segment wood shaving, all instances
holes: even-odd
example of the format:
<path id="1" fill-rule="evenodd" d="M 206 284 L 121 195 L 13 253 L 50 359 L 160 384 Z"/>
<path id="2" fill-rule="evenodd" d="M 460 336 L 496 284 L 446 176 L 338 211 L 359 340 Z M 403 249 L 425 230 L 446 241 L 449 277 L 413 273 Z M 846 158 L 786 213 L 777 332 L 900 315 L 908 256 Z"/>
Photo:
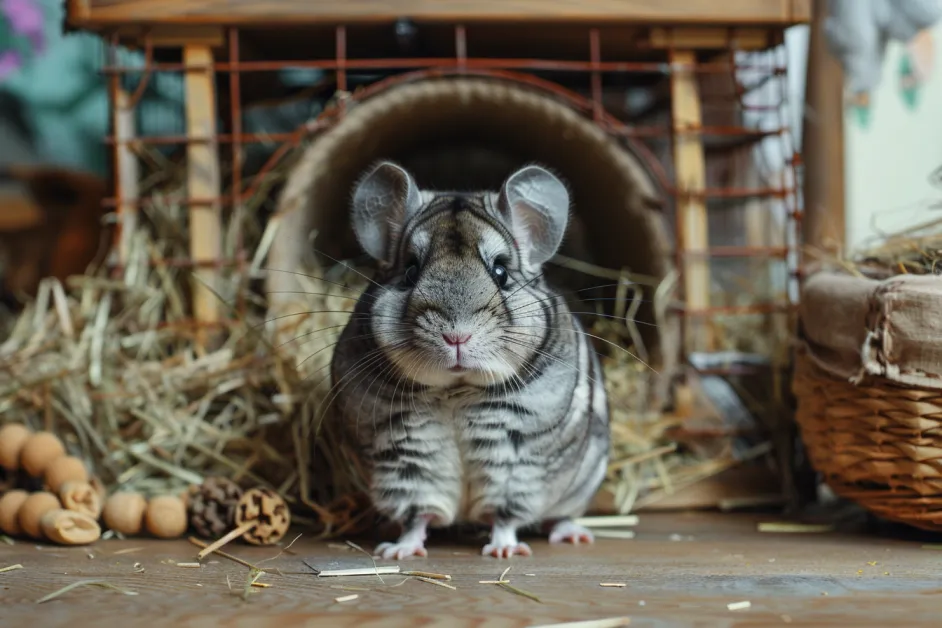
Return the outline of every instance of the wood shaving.
<path id="1" fill-rule="evenodd" d="M 4 573 L 20 569 L 24 569 L 22 564 L 15 564 L 6 567 L 0 568 L 0 573 Z"/>
<path id="2" fill-rule="evenodd" d="M 830 532 L 834 530 L 834 524 L 809 524 L 790 522 L 759 522 L 757 531 L 767 533 L 819 533 Z"/>
<path id="3" fill-rule="evenodd" d="M 602 529 L 593 531 L 593 535 L 597 538 L 604 539 L 609 539 L 630 540 L 636 538 L 636 533 L 631 530 Z"/>
<path id="4" fill-rule="evenodd" d="M 342 603 L 352 601 L 358 599 L 359 595 L 357 594 L 351 594 L 351 595 L 335 598 L 335 603 Z"/>
<path id="5" fill-rule="evenodd" d="M 603 619 L 568 622 L 551 624 L 547 624 L 531 627 L 534 628 L 621 628 L 630 625 L 631 621 L 630 617 L 615 617 Z"/>
<path id="6" fill-rule="evenodd" d="M 623 516 L 595 516 L 578 518 L 574 520 L 574 524 L 589 528 L 609 528 L 630 527 L 638 525 L 639 521 L 639 517 L 635 515 L 627 515 Z"/>

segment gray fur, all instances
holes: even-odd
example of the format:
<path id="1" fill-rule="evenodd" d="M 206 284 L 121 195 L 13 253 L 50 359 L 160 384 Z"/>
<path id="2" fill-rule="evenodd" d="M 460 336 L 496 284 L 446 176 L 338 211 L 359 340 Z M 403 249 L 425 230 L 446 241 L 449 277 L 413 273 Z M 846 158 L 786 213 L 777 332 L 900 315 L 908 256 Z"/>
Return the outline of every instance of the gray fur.
<path id="1" fill-rule="evenodd" d="M 353 197 L 352 218 L 354 230 L 360 244 L 369 255 L 378 261 L 386 262 L 389 251 L 385 249 L 387 243 L 398 238 L 399 230 L 421 207 L 421 196 L 412 176 L 399 166 L 388 162 L 382 162 L 365 175 L 357 186 Z"/>
<path id="2" fill-rule="evenodd" d="M 418 192 L 408 174 L 396 165 L 382 164 L 362 181 L 354 194 L 353 221 L 362 244 L 381 263 L 374 283 L 364 292 L 335 350 L 331 372 L 342 420 L 365 454 L 371 471 L 372 500 L 378 511 L 404 526 L 400 541 L 378 548 L 384 558 L 423 554 L 426 526 L 446 526 L 460 521 L 492 525 L 491 541 L 483 551 L 499 557 L 530 551 L 516 539 L 517 529 L 542 524 L 555 525 L 551 540 L 592 538 L 569 521 L 585 511 L 605 475 L 609 449 L 608 407 L 599 361 L 578 320 L 543 279 L 541 264 L 555 253 L 565 231 L 570 199 L 563 184 L 547 170 L 531 165 L 511 175 L 500 191 L 472 194 Z M 495 261 L 505 263 L 510 279 L 502 289 L 494 270 Z M 450 370 L 460 362 L 463 372 Z"/>

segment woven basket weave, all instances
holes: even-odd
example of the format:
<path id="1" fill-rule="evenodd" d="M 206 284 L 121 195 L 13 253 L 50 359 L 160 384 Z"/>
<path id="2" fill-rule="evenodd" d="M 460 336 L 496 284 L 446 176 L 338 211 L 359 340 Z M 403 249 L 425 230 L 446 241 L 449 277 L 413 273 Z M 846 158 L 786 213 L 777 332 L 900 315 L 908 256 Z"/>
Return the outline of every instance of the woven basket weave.
<path id="1" fill-rule="evenodd" d="M 796 358 L 793 388 L 798 404 L 796 417 L 812 463 L 836 493 L 859 504 L 880 517 L 928 530 L 942 531 L 942 392 L 891 383 L 886 379 L 872 377 L 859 386 L 833 376 L 815 365 L 805 350 L 800 350 Z"/>

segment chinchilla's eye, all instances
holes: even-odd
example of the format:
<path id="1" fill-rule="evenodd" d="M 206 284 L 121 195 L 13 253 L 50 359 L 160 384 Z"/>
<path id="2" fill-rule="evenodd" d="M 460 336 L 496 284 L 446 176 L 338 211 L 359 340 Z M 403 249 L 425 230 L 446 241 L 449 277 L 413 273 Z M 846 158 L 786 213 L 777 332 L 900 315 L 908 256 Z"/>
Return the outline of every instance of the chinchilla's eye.
<path id="1" fill-rule="evenodd" d="M 498 259 L 493 265 L 490 272 L 500 288 L 505 288 L 509 279 L 509 274 L 505 265 L 502 259 Z"/>
<path id="2" fill-rule="evenodd" d="M 418 260 L 412 257 L 406 265 L 403 277 L 403 282 L 406 286 L 413 287 L 416 285 L 419 277 L 419 269 Z"/>

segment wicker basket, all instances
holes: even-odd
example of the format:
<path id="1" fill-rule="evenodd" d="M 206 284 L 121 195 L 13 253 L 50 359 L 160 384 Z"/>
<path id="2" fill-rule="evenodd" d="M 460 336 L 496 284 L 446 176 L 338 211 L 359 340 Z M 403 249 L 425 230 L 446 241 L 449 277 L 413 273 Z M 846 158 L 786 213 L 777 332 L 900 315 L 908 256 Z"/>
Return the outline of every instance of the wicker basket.
<path id="1" fill-rule="evenodd" d="M 798 399 L 797 419 L 811 462 L 837 494 L 855 501 L 875 514 L 924 529 L 942 530 L 942 392 L 902 386 L 882 381 L 858 385 L 834 377 L 813 364 L 805 351 L 798 353 L 793 389 Z"/>
<path id="2" fill-rule="evenodd" d="M 797 421 L 812 464 L 837 494 L 854 501 L 880 517 L 928 530 L 942 530 L 942 389 L 902 380 L 907 369 L 898 366 L 911 355 L 899 347 L 913 346 L 915 340 L 930 344 L 938 341 L 931 329 L 918 328 L 926 320 L 918 311 L 930 305 L 924 297 L 913 307 L 920 290 L 907 280 L 887 282 L 831 277 L 819 282 L 803 295 L 802 312 L 803 339 L 796 357 L 793 390 L 797 398 Z M 836 365 L 849 355 L 839 344 L 855 336 L 864 340 L 856 349 L 857 373 L 850 378 Z M 846 333 L 826 335 L 828 325 L 845 325 Z M 919 280 L 935 292 L 942 291 L 940 279 L 934 285 Z M 929 383 L 936 374 L 921 370 L 920 377 Z M 844 315 L 837 318 L 827 316 L 839 310 Z M 860 297 L 859 308 L 854 304 L 854 292 Z M 839 282 L 850 290 L 835 289 Z M 883 364 L 883 374 L 875 365 Z M 859 318 L 852 313 L 860 309 Z"/>

